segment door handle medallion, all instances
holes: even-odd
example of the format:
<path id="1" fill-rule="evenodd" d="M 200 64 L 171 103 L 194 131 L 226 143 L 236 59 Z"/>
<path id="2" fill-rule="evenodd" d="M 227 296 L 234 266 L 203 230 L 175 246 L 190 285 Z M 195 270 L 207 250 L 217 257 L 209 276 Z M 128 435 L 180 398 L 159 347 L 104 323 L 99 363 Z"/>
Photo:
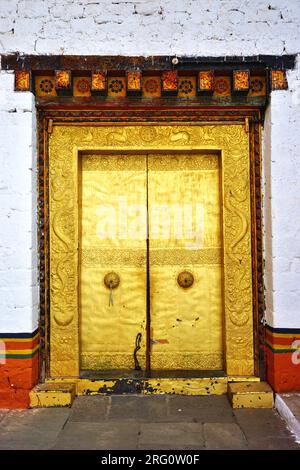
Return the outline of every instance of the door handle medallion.
<path id="1" fill-rule="evenodd" d="M 188 271 L 183 271 L 178 275 L 177 280 L 177 282 L 179 286 L 186 289 L 192 286 L 194 282 L 194 277 L 192 273 Z"/>
<path id="2" fill-rule="evenodd" d="M 120 283 L 120 278 L 118 274 L 114 272 L 110 272 L 106 274 L 104 278 L 104 282 L 105 286 L 109 289 L 114 289 L 118 287 Z"/>
<path id="3" fill-rule="evenodd" d="M 109 302 L 109 306 L 113 306 L 114 304 L 113 295 L 112 291 L 119 286 L 120 282 L 120 278 L 118 274 L 114 272 L 109 272 L 111 273 L 107 273 L 104 278 L 104 283 L 107 288 L 110 289 Z"/>

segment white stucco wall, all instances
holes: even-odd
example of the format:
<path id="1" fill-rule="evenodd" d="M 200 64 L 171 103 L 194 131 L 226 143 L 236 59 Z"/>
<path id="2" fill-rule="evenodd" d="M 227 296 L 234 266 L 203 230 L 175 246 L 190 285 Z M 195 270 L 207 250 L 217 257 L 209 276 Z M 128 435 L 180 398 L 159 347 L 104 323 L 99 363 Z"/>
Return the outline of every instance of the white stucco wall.
<path id="1" fill-rule="evenodd" d="M 296 69 L 288 73 L 289 91 L 276 91 L 271 94 L 271 103 L 267 110 L 264 131 L 263 161 L 264 165 L 264 192 L 265 200 L 264 215 L 265 237 L 265 263 L 266 303 L 267 307 L 266 314 L 267 323 L 275 327 L 300 328 L 300 62 L 298 58 Z"/>
<path id="2" fill-rule="evenodd" d="M 49 54 L 108 54 L 138 55 L 167 54 L 223 55 L 242 54 L 249 55 L 263 53 L 272 54 L 293 53 L 299 51 L 299 31 L 300 13 L 299 0 L 124 0 L 0 0 L 0 46 L 3 51 L 18 51 L 26 53 Z"/>
<path id="3" fill-rule="evenodd" d="M 175 0 L 160 1 L 156 0 L 122 1 L 102 0 L 0 0 L 0 53 L 18 52 L 29 54 L 162 55 L 230 55 L 285 54 L 300 53 L 300 0 Z M 31 93 L 19 94 L 13 92 L 13 74 L 1 72 L 0 77 L 0 209 L 0 332 L 32 331 L 37 325 L 38 297 L 37 282 L 36 207 L 36 183 L 35 172 L 36 158 L 34 101 Z M 300 167 L 298 159 L 300 144 L 300 72 L 299 67 L 288 75 L 290 90 L 273 92 L 267 113 L 264 135 L 265 255 L 266 260 L 267 322 L 276 327 L 300 327 L 300 215 L 299 192 Z"/>
<path id="4" fill-rule="evenodd" d="M 34 96 L 30 93 L 14 93 L 14 74 L 0 72 L 0 332 L 32 332 L 37 327 L 38 313 L 38 291 L 37 272 L 38 268 L 36 215 L 37 211 L 36 170 L 36 122 Z"/>

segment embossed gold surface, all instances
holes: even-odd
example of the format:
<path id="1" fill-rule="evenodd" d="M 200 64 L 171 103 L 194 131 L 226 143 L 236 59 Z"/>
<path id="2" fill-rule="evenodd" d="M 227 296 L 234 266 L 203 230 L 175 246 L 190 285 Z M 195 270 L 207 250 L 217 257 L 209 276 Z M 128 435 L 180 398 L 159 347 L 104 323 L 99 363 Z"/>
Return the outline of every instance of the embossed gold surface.
<path id="1" fill-rule="evenodd" d="M 50 237 L 50 344 L 51 348 L 50 373 L 52 377 L 78 377 L 80 364 L 79 348 L 80 338 L 79 331 L 78 272 L 78 156 L 82 152 L 90 153 L 94 151 L 102 153 L 121 152 L 152 153 L 163 152 L 170 155 L 175 151 L 181 151 L 187 155 L 199 150 L 221 152 L 223 249 L 224 253 L 224 273 L 223 278 L 224 300 L 224 339 L 225 369 L 228 375 L 239 376 L 252 375 L 254 362 L 253 353 L 253 333 L 252 310 L 250 186 L 249 167 L 249 139 L 243 125 L 183 125 L 159 125 L 73 126 L 54 126 L 49 145 Z M 209 249 L 204 256 L 213 259 L 219 256 L 219 249 Z M 92 262 L 90 252 L 85 252 L 84 256 L 88 263 Z M 135 257 L 142 259 L 134 249 Z M 101 250 L 97 250 L 98 256 L 101 257 Z M 116 252 L 115 260 L 120 256 Z M 160 260 L 156 267 L 160 268 Z"/>
<path id="2" fill-rule="evenodd" d="M 153 336 L 152 368 L 166 369 L 221 369 L 223 365 L 222 358 L 222 299 L 221 282 L 220 191 L 219 156 L 215 154 L 196 154 L 189 156 L 182 153 L 176 155 L 86 155 L 82 156 L 82 205 L 81 232 L 83 258 L 81 263 L 81 353 L 82 367 L 86 369 L 102 369 L 133 368 L 133 345 L 140 323 L 144 340 L 145 339 L 146 303 L 146 218 L 138 241 L 133 241 L 129 231 L 132 221 L 128 220 L 128 214 L 132 209 L 132 204 L 140 204 L 146 213 L 146 183 L 147 185 L 150 225 L 150 251 L 149 256 L 151 309 L 150 313 Z M 110 270 L 112 265 L 118 273 L 128 266 L 127 257 L 131 267 L 123 280 L 113 296 L 115 300 L 113 309 L 105 300 L 108 295 L 100 282 L 101 276 L 100 266 Z M 203 268 L 200 281 L 201 286 L 197 286 L 187 295 L 183 296 L 174 280 L 182 268 L 183 262 L 195 270 L 207 262 L 210 269 Z M 106 224 L 111 222 L 114 232 L 109 240 L 100 240 L 98 230 L 102 218 Z M 170 226 L 166 226 L 167 218 L 164 210 L 156 229 L 152 217 L 155 206 L 169 209 Z M 120 216 L 125 217 L 130 226 L 120 240 Z M 201 254 L 202 250 L 219 252 L 218 260 L 213 261 Z M 132 299 L 124 311 L 126 301 L 118 298 L 118 291 L 123 289 Z M 122 305 L 119 319 L 111 317 L 119 301 Z M 199 240 L 193 236 L 189 238 L 185 231 L 197 230 L 200 236 Z M 140 274 L 139 279 L 132 283 L 136 269 Z M 108 206 L 102 214 L 98 204 Z M 122 328 L 123 314 L 127 313 L 126 322 Z M 187 224 L 187 216 L 192 216 L 191 225 Z M 145 353 L 143 349 L 139 354 L 144 361 Z M 90 261 L 86 263 L 87 251 Z M 199 208 L 201 218 L 197 219 Z M 111 247 L 115 247 L 113 257 Z M 119 351 L 124 347 L 124 355 Z M 126 288 L 121 285 L 127 281 Z M 164 233 L 169 227 L 170 233 Z M 193 248 L 199 242 L 199 247 Z"/>
<path id="3" fill-rule="evenodd" d="M 135 214 L 130 213 L 130 209 L 138 205 L 146 209 L 146 156 L 132 155 L 82 155 L 81 159 L 81 195 L 79 200 L 81 208 L 80 226 L 81 230 L 80 250 L 85 260 L 86 252 L 89 252 L 89 263 L 81 262 L 80 283 L 80 318 L 81 368 L 90 370 L 117 369 L 134 369 L 133 353 L 137 334 L 142 333 L 141 349 L 138 354 L 140 365 L 145 368 L 146 320 L 146 213 L 139 214 L 140 232 L 138 239 L 132 239 L 130 232 L 131 225 L 136 222 Z M 110 292 L 103 279 L 111 272 L 117 273 L 119 277 L 119 285 L 112 291 L 112 303 L 109 302 Z M 123 255 L 126 250 L 131 263 Z M 131 250 L 136 255 L 131 258 Z M 110 258 L 113 249 L 114 256 Z"/>
<path id="4" fill-rule="evenodd" d="M 150 218 L 149 261 L 150 277 L 150 293 L 151 305 L 150 310 L 152 339 L 151 362 L 151 369 L 223 369 L 223 352 L 222 329 L 223 313 L 222 290 L 222 272 L 221 259 L 206 263 L 200 251 L 205 250 L 221 251 L 222 242 L 221 227 L 220 157 L 217 152 L 212 154 L 149 155 L 149 214 L 153 207 L 165 207 L 159 218 L 159 225 L 154 218 Z M 193 277 L 192 285 L 187 289 L 183 289 L 178 283 L 178 275 L 184 271 L 191 273 Z M 160 263 L 153 263 L 152 258 L 156 260 L 161 250 L 167 255 L 160 258 Z M 156 222 L 157 239 L 151 237 Z M 200 255 L 195 259 L 195 253 Z"/>

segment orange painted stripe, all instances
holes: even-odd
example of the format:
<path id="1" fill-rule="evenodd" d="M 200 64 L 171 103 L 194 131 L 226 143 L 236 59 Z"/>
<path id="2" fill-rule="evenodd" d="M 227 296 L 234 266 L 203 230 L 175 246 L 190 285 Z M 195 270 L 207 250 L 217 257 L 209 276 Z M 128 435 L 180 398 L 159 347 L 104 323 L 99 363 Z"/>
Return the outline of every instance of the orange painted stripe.
<path id="1" fill-rule="evenodd" d="M 300 340 L 300 337 L 297 335 L 289 335 L 288 337 L 284 336 L 279 337 L 279 336 L 274 337 L 271 332 L 266 331 L 266 338 L 269 342 L 273 344 L 290 345 L 294 342 L 292 341 Z"/>
<path id="2" fill-rule="evenodd" d="M 39 337 L 38 337 L 33 340 L 23 341 L 24 342 L 15 341 L 12 339 L 8 341 L 3 341 L 5 344 L 6 349 L 12 349 L 16 350 L 16 349 L 20 350 L 25 349 L 34 349 L 39 343 Z M 0 342 L 1 344 L 1 339 Z"/>
<path id="3" fill-rule="evenodd" d="M 300 338 L 296 337 L 297 336 L 288 338 L 280 337 L 282 338 L 277 337 L 275 338 L 270 335 L 266 334 L 266 340 L 272 344 L 290 345 L 295 341 L 299 341 L 300 339 Z"/>
<path id="4" fill-rule="evenodd" d="M 6 358 L 5 364 L 0 363 L 0 370 L 2 369 L 1 368 L 6 369 L 15 369 L 20 367 L 20 359 L 10 358 Z M 29 368 L 33 367 L 34 363 L 37 366 L 39 362 L 39 354 L 37 354 L 30 358 L 22 358 L 22 368 Z"/>
<path id="5" fill-rule="evenodd" d="M 271 330 L 267 329 L 266 330 L 266 335 L 269 335 L 275 338 L 291 338 L 296 337 L 294 338 L 300 339 L 300 333 L 295 333 L 291 332 L 289 333 L 282 333 L 272 332 Z"/>
<path id="6" fill-rule="evenodd" d="M 287 352 L 291 352 L 299 350 L 300 352 L 300 346 L 292 346 L 292 343 L 291 343 L 287 345 L 282 345 L 275 343 L 270 343 L 267 341 L 265 341 L 265 345 L 272 349 L 273 352 L 280 352 L 282 351 Z"/>
<path id="7" fill-rule="evenodd" d="M 28 355 L 30 358 L 30 355 L 33 355 L 39 349 L 39 345 L 32 349 L 1 349 L 0 347 L 0 356 L 1 358 L 5 357 L 9 357 L 13 355 L 15 355 L 19 357 L 26 356 Z"/>

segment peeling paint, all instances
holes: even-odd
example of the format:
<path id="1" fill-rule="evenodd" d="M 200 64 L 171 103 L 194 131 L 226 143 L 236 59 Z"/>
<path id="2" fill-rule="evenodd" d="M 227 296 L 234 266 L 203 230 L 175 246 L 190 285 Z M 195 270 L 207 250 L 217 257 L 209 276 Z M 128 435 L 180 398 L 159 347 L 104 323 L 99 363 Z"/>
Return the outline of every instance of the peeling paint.
<path id="1" fill-rule="evenodd" d="M 102 394 L 106 395 L 119 394 L 170 394 L 193 395 L 217 395 L 227 393 L 227 385 L 228 379 L 225 377 L 211 378 L 156 378 L 132 379 L 126 378 L 110 380 L 103 379 L 99 380 L 82 379 L 77 382 L 77 395 L 93 395 Z"/>
<path id="2" fill-rule="evenodd" d="M 105 380 L 83 380 L 81 385 L 80 381 L 77 385 L 77 390 L 79 395 L 90 395 L 103 394 L 107 395 L 118 394 L 137 394 L 142 393 L 143 387 L 142 381 L 138 379 L 125 379 Z"/>
<path id="3" fill-rule="evenodd" d="M 161 379 L 148 379 L 144 381 L 144 394 L 170 394 L 193 395 L 198 395 L 223 394 L 227 393 L 227 377 L 220 377 L 220 378 L 211 380 L 206 378 L 185 379 L 181 378 Z"/>

